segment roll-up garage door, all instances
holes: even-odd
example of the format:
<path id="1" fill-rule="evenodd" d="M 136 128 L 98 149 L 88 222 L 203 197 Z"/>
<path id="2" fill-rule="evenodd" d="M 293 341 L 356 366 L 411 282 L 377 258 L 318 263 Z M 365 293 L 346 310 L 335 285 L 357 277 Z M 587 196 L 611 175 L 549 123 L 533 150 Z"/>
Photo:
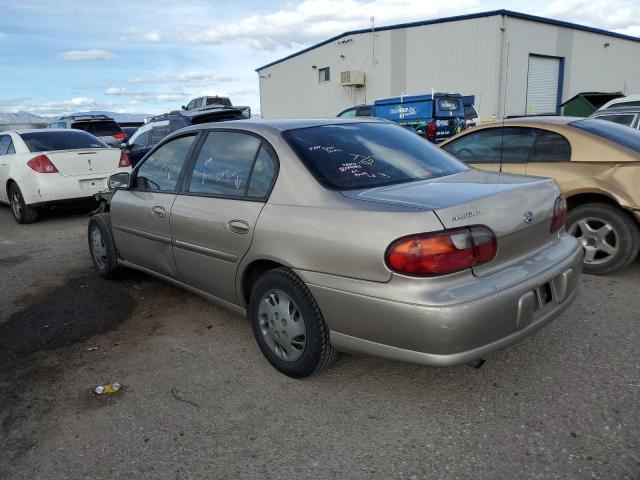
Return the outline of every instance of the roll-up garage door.
<path id="1" fill-rule="evenodd" d="M 531 55 L 530 54 L 528 64 L 527 90 L 526 103 L 526 114 L 543 114 L 550 113 L 555 115 L 557 108 L 560 68 L 560 59 Z"/>

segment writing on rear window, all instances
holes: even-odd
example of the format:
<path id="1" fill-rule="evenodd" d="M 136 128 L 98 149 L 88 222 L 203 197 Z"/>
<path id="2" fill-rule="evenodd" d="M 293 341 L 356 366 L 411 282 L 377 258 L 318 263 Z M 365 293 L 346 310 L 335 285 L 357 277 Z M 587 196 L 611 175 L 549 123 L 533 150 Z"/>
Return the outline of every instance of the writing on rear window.
<path id="1" fill-rule="evenodd" d="M 360 123 L 338 124 L 290 130 L 283 133 L 284 137 L 318 181 L 332 189 L 349 189 L 366 188 L 381 185 L 428 179 L 459 172 L 467 169 L 464 165 L 439 150 L 414 133 L 396 125 L 381 123 L 364 122 Z"/>

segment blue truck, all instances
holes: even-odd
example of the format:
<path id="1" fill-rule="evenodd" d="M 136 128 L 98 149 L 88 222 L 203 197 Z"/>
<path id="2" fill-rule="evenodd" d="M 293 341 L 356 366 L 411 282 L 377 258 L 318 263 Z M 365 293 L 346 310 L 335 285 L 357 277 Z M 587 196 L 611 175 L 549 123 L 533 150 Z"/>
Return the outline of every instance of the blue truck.
<path id="1" fill-rule="evenodd" d="M 442 141 L 465 129 L 465 114 L 463 98 L 459 93 L 433 93 L 425 95 L 407 96 L 379 99 L 374 102 L 372 116 L 390 120 L 414 131 L 434 143 Z"/>

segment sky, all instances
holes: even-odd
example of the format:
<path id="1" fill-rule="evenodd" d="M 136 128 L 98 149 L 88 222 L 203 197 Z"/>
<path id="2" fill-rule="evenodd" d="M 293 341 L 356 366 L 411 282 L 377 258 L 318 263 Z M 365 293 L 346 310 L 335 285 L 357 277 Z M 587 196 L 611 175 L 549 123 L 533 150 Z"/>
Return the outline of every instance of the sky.
<path id="1" fill-rule="evenodd" d="M 372 15 L 377 26 L 506 8 L 513 10 L 586 25 L 640 37 L 640 0 L 551 0 L 499 2 L 471 0 L 310 0 L 299 1 L 211 0 L 97 1 L 83 0 L 0 0 L 0 112 L 24 111 L 40 115 L 57 115 L 90 110 L 153 114 L 175 109 L 200 95 L 227 95 L 235 105 L 248 105 L 259 114 L 259 96 L 257 68 L 308 46 L 349 30 L 369 27 Z"/>

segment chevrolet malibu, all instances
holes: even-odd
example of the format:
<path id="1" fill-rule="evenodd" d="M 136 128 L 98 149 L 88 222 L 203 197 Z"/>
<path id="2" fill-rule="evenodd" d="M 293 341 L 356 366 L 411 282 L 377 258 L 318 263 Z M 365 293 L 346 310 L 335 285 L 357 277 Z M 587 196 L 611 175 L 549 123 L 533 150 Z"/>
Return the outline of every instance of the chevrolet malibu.
<path id="1" fill-rule="evenodd" d="M 167 137 L 130 173 L 115 174 L 108 181 L 113 192 L 109 212 L 95 215 L 89 221 L 88 238 L 93 264 L 100 275 L 112 279 L 123 266 L 144 271 L 247 315 L 261 352 L 277 370 L 292 377 L 306 377 L 329 365 L 340 350 L 433 366 L 445 366 L 471 362 L 533 334 L 568 307 L 575 295 L 583 254 L 577 240 L 563 229 L 567 213 L 564 198 L 552 179 L 474 170 L 400 126 L 377 120 L 334 120 L 221 122 L 185 128 Z"/>

